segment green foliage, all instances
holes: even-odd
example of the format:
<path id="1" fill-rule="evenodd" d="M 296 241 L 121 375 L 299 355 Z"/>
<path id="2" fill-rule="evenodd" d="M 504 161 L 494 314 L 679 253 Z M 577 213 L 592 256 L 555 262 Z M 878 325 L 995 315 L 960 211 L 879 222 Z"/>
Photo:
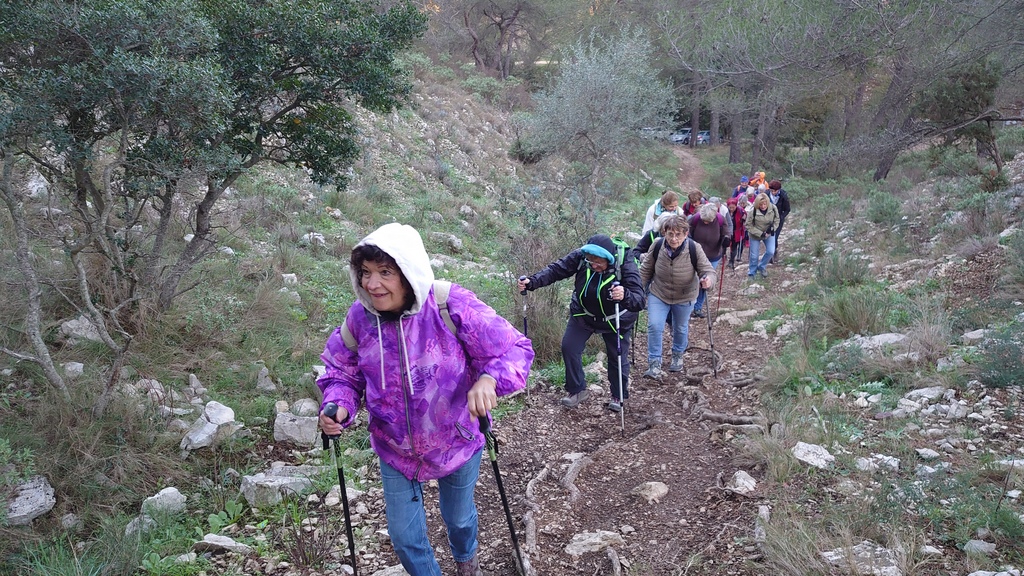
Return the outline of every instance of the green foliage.
<path id="1" fill-rule="evenodd" d="M 227 526 L 237 523 L 241 518 L 245 510 L 244 504 L 237 500 L 229 500 L 224 503 L 224 509 L 214 514 L 208 516 L 209 533 L 218 534 Z M 197 527 L 200 540 L 207 532 Z"/>
<path id="2" fill-rule="evenodd" d="M 6 492 L 6 488 L 15 486 L 25 481 L 34 474 L 34 455 L 31 449 L 25 448 L 18 450 L 13 449 L 8 439 L 0 437 L 0 493 Z"/>
<path id="3" fill-rule="evenodd" d="M 866 215 L 869 221 L 876 224 L 887 226 L 894 226 L 900 222 L 902 218 L 901 205 L 898 199 L 886 192 L 880 191 L 874 191 L 869 194 L 869 200 Z"/>
<path id="4" fill-rule="evenodd" d="M 891 329 L 890 316 L 893 306 L 892 300 L 887 292 L 872 286 L 861 286 L 835 290 L 825 295 L 821 303 L 822 313 L 827 321 L 826 330 L 829 335 L 836 338 L 845 338 L 856 334 L 871 335 L 882 333 Z"/>
<path id="5" fill-rule="evenodd" d="M 1021 336 L 1024 325 L 1017 322 L 1013 322 L 993 334 L 981 345 L 980 356 L 976 362 L 979 379 L 985 384 L 994 387 L 1004 387 L 1017 385 L 1024 381 L 1024 362 L 1020 362 L 1024 354 L 1024 343 Z"/>
<path id="6" fill-rule="evenodd" d="M 276 547 L 284 551 L 289 562 L 295 565 L 307 568 L 322 569 L 329 560 L 333 559 L 339 543 L 346 541 L 344 521 L 338 514 L 325 514 L 314 516 L 297 502 L 289 499 L 282 508 L 280 525 L 274 530 L 274 542 Z"/>
<path id="7" fill-rule="evenodd" d="M 815 279 L 818 285 L 826 289 L 831 289 L 846 286 L 856 286 L 867 282 L 869 278 L 869 272 L 867 261 L 858 255 L 839 252 L 833 252 L 832 254 L 822 257 L 815 268 Z"/>

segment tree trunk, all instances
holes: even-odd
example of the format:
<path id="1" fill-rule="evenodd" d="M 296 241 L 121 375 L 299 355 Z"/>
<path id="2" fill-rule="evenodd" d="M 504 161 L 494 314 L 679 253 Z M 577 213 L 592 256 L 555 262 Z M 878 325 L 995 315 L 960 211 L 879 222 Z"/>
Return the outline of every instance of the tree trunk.
<path id="1" fill-rule="evenodd" d="M 178 294 L 178 288 L 182 279 L 214 246 L 214 241 L 211 237 L 212 233 L 212 213 L 215 203 L 222 195 L 225 189 L 237 178 L 237 174 L 227 178 L 221 182 L 207 181 L 207 192 L 203 199 L 196 207 L 194 238 L 186 246 L 162 281 L 159 289 L 157 306 L 160 312 L 166 312 L 171 308 L 174 299 Z"/>
<path id="2" fill-rule="evenodd" d="M 742 147 L 741 139 L 743 131 L 744 117 L 743 112 L 733 112 L 729 118 L 729 146 L 729 163 L 738 163 L 742 161 Z"/>
<path id="3" fill-rule="evenodd" d="M 691 106 L 691 128 L 689 144 L 689 148 L 694 148 L 697 146 L 698 134 L 700 130 L 700 103 L 699 92 L 695 90 L 693 96 L 693 100 Z"/>
<path id="4" fill-rule="evenodd" d="M 756 134 L 752 146 L 752 152 L 750 173 L 756 172 L 761 165 L 767 127 L 767 106 L 763 101 L 758 112 L 757 129 Z"/>
<path id="5" fill-rule="evenodd" d="M 34 352 L 34 356 L 25 355 L 0 347 L 3 352 L 15 358 L 32 362 L 40 367 L 49 384 L 61 394 L 65 400 L 70 400 L 70 395 L 65 382 L 55 366 L 42 336 L 41 325 L 42 312 L 40 283 L 33 267 L 29 235 L 22 196 L 14 190 L 13 175 L 14 158 L 5 151 L 3 155 L 3 174 L 0 183 L 0 193 L 10 213 L 14 229 L 15 243 L 15 256 L 21 273 L 25 280 L 26 285 L 28 310 L 24 322 L 25 333 Z"/>

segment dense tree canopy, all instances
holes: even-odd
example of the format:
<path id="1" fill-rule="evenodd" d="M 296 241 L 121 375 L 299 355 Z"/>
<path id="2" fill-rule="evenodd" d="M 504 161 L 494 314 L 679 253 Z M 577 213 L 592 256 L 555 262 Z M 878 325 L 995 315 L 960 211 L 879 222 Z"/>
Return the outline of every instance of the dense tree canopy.
<path id="1" fill-rule="evenodd" d="M 0 151 L 7 170 L 2 195 L 18 227 L 30 226 L 18 209 L 24 193 L 15 178 L 31 166 L 51 182 L 51 203 L 63 216 L 49 219 L 38 235 L 43 242 L 62 250 L 72 261 L 77 306 L 87 311 L 112 350 L 124 350 L 131 338 L 130 311 L 151 306 L 161 311 L 170 308 L 184 277 L 218 242 L 213 216 L 218 199 L 241 174 L 264 161 L 304 167 L 315 182 L 345 185 L 347 171 L 358 154 L 351 106 L 359 105 L 386 112 L 401 104 L 411 87 L 393 57 L 423 33 L 426 18 L 409 3 L 395 3 L 385 10 L 375 2 L 348 0 L 268 0 L 256 3 L 240 0 L 92 0 L 83 2 L 15 1 L 0 5 L 0 99 Z M 184 248 L 173 248 L 169 238 L 187 231 L 193 235 Z"/>

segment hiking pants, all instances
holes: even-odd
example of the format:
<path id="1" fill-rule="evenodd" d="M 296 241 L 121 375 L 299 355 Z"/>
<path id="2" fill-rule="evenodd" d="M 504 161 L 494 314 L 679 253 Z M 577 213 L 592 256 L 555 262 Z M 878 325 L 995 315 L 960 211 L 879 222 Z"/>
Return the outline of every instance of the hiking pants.
<path id="1" fill-rule="evenodd" d="M 443 576 L 430 542 L 424 506 L 422 483 L 407 478 L 380 459 L 382 483 L 385 500 L 385 511 L 389 533 L 395 552 L 406 571 L 413 576 Z M 446 527 L 452 556 L 456 562 L 467 562 L 477 554 L 478 516 L 474 500 L 474 492 L 479 473 L 482 449 L 462 466 L 447 476 L 437 480 L 441 515 Z"/>
<path id="2" fill-rule="evenodd" d="M 598 331 L 583 317 L 574 316 L 569 318 L 561 344 L 562 355 L 565 368 L 565 387 L 568 394 L 575 394 L 585 389 L 587 385 L 583 368 L 582 357 L 587 342 L 594 333 L 599 333 L 605 343 L 607 359 L 607 371 L 612 398 L 619 398 L 618 350 L 622 350 L 622 386 L 623 400 L 628 398 L 628 379 L 630 371 L 628 350 L 630 343 L 632 325 L 628 326 L 621 326 L 622 339 L 617 348 L 616 335 L 614 331 Z"/>
<path id="3" fill-rule="evenodd" d="M 766 273 L 766 267 L 768 263 L 774 255 L 775 251 L 775 235 L 766 236 L 761 240 L 755 240 L 751 238 L 749 253 L 748 277 L 752 277 L 757 273 Z M 763 242 L 765 249 L 763 256 L 759 253 Z"/>
<path id="4" fill-rule="evenodd" d="M 693 310 L 697 311 L 701 311 L 706 298 L 706 291 L 702 286 L 699 290 L 698 297 L 694 305 Z M 712 268 L 717 271 L 717 267 L 718 263 L 723 259 L 721 257 L 710 261 Z"/>

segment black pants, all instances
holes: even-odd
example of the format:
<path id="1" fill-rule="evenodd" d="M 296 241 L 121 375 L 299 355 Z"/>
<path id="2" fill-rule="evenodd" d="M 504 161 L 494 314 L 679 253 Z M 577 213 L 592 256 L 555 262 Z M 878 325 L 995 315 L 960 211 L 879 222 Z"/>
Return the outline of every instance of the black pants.
<path id="1" fill-rule="evenodd" d="M 780 218 L 780 222 L 775 232 L 776 243 L 775 252 L 773 258 L 773 262 L 779 258 L 779 238 L 785 222 L 785 218 Z"/>
<path id="2" fill-rule="evenodd" d="M 628 380 L 630 369 L 628 353 L 632 331 L 632 324 L 620 327 L 623 339 L 619 342 L 613 329 L 597 329 L 582 317 L 570 317 L 565 330 L 561 344 L 562 355 L 565 366 L 565 386 L 568 394 L 576 394 L 587 388 L 582 361 L 582 355 L 587 342 L 594 333 L 600 334 L 605 343 L 608 361 L 607 370 L 612 398 L 619 399 L 619 379 L 618 367 L 621 350 L 622 378 L 622 399 L 628 398 Z"/>

